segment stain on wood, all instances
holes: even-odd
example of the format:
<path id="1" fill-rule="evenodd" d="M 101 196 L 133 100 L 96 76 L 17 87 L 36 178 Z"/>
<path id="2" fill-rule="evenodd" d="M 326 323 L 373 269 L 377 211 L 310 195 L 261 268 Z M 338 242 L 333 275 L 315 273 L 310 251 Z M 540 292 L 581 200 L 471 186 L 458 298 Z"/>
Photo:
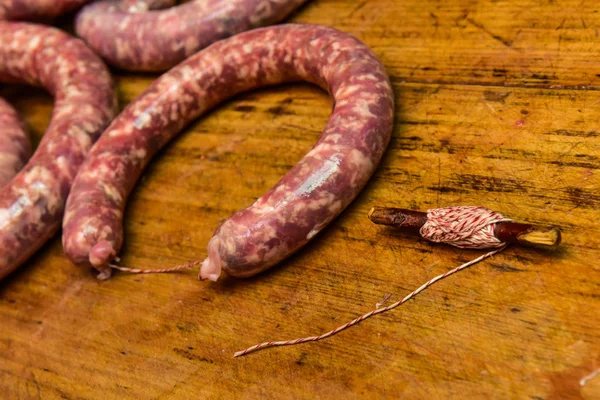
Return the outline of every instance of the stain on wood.
<path id="1" fill-rule="evenodd" d="M 600 368 L 600 193 L 600 62 L 600 14 L 597 2 L 576 0 L 546 1 L 314 0 L 294 15 L 293 21 L 326 24 L 348 32 L 367 43 L 383 61 L 393 82 L 397 105 L 395 129 L 389 150 L 368 186 L 350 207 L 309 245 L 276 268 L 248 280 L 225 279 L 215 284 L 196 280 L 196 272 L 138 276 L 119 273 L 106 283 L 95 280 L 92 273 L 69 264 L 57 235 L 21 269 L 0 284 L 0 391 L 4 398 L 418 398 L 461 399 L 465 398 L 600 399 L 600 376 L 581 385 L 580 380 Z M 123 266 L 146 268 L 165 267 L 205 257 L 206 245 L 219 223 L 263 194 L 311 148 L 326 123 L 332 105 L 325 92 L 304 83 L 258 90 L 238 96 L 191 124 L 157 156 L 138 183 L 126 210 Z M 366 214 L 375 205 L 425 210 L 450 205 L 483 205 L 515 220 L 538 225 L 557 225 L 563 230 L 563 242 L 557 251 L 512 247 L 491 259 L 435 285 L 397 310 L 371 319 L 324 342 L 264 351 L 233 360 L 233 353 L 256 343 L 321 333 L 373 309 L 387 292 L 395 302 L 427 280 L 481 254 L 437 244 L 371 224 Z M 53 100 L 40 90 L 6 85 L 0 91 L 21 112 L 37 143 L 47 126 Z M 122 107 L 143 91 L 157 75 L 114 72 Z"/>

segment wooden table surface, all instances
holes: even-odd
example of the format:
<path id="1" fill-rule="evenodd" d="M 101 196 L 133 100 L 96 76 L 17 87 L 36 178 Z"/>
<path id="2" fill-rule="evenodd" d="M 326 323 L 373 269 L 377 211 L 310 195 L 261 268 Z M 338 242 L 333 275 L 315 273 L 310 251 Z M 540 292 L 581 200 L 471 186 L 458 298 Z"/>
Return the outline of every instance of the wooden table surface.
<path id="1" fill-rule="evenodd" d="M 600 399 L 600 378 L 585 380 L 600 367 L 600 4 L 590 0 L 314 0 L 293 16 L 293 21 L 326 24 L 353 34 L 372 47 L 388 69 L 395 91 L 397 107 L 393 138 L 380 167 L 358 199 L 305 249 L 270 271 L 247 281 L 225 278 L 216 283 L 197 281 L 197 271 L 145 276 L 117 273 L 110 281 L 98 282 L 90 271 L 73 267 L 64 256 L 58 235 L 17 272 L 0 283 L 0 385 L 3 398 L 135 399 L 232 398 L 439 398 Z M 240 95 L 191 125 L 152 161 L 129 203 L 125 218 L 126 244 L 121 254 L 123 266 L 159 268 L 205 257 L 206 245 L 218 223 L 265 192 L 314 144 L 332 109 L 326 92 L 300 83 Z M 430 278 L 482 254 L 435 244 L 373 225 L 366 216 L 374 204 L 419 209 L 455 205 L 484 205 L 518 221 L 561 226 L 564 244 L 554 252 L 515 247 L 439 283 L 401 307 L 322 342 L 267 350 L 234 360 L 233 352 L 265 340 L 286 339 L 322 333 L 372 309 L 387 292 L 397 300 Z M 43 134 L 51 112 L 52 99 L 42 91 L 4 86 L 1 93 L 19 109 L 37 139 Z M 143 91 L 158 75 L 115 73 L 121 107 Z"/>

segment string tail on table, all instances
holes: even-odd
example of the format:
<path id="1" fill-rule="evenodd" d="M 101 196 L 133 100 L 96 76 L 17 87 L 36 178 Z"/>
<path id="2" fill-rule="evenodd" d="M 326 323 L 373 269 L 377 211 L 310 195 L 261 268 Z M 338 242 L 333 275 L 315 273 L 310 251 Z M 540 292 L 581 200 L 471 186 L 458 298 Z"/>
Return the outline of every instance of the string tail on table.
<path id="1" fill-rule="evenodd" d="M 261 343 L 250 347 L 244 350 L 234 353 L 234 358 L 243 356 L 252 352 L 272 347 L 285 346 L 318 341 L 332 336 L 361 322 L 368 318 L 391 310 L 403 304 L 438 281 L 443 279 L 457 272 L 475 264 L 505 249 L 506 245 L 503 246 L 489 252 L 477 258 L 438 276 L 434 277 L 406 296 L 401 300 L 388 306 L 371 311 L 335 329 L 320 335 L 283 341 L 273 341 Z"/>
<path id="2" fill-rule="evenodd" d="M 183 264 L 172 267 L 161 269 L 140 269 L 130 268 L 118 266 L 114 264 L 109 264 L 110 267 L 117 270 L 137 274 L 163 273 L 178 271 L 193 268 L 193 267 L 202 263 L 202 261 L 196 261 Z"/>

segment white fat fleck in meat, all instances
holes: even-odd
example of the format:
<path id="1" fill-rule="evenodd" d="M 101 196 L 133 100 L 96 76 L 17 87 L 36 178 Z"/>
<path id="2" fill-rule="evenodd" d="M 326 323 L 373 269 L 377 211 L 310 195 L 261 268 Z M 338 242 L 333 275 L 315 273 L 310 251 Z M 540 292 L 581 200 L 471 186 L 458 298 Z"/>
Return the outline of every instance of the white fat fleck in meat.
<path id="1" fill-rule="evenodd" d="M 355 187 L 363 178 L 365 171 L 371 171 L 373 168 L 373 161 L 369 158 L 364 155 L 361 151 L 354 149 L 348 154 L 348 163 L 352 166 L 353 175 L 349 178 L 352 186 Z"/>
<path id="2" fill-rule="evenodd" d="M 69 161 L 63 156 L 59 156 L 56 161 L 56 164 L 63 175 L 68 177 L 71 178 Z"/>
<path id="3" fill-rule="evenodd" d="M 228 236 L 225 241 L 221 241 L 221 246 L 223 246 L 226 253 L 233 254 L 236 252 L 237 244 L 237 239 L 241 236 Z"/>
<path id="4" fill-rule="evenodd" d="M 3 208 L 1 209 L 0 210 L 0 229 L 3 229 L 10 224 L 11 219 L 11 215 L 10 210 L 11 209 Z"/>
<path id="5" fill-rule="evenodd" d="M 83 127 L 87 130 L 84 130 L 80 127 L 75 125 L 71 126 L 68 131 L 68 135 L 74 138 L 78 143 L 82 151 L 87 151 L 91 147 L 92 141 L 90 137 L 86 132 L 93 132 L 93 126 L 90 126 L 90 124 L 84 124 L 88 126 Z"/>
<path id="6" fill-rule="evenodd" d="M 364 101 L 368 102 L 372 104 L 376 103 L 379 100 L 380 96 L 379 94 L 370 92 L 368 91 L 362 91 L 357 94 L 357 96 L 360 100 L 364 102 Z"/>
<path id="7" fill-rule="evenodd" d="M 17 199 L 8 209 L 8 214 L 10 219 L 12 219 L 18 217 L 23 212 L 24 208 L 25 208 L 32 205 L 33 203 L 30 198 L 24 195 L 17 198 Z"/>
<path id="8" fill-rule="evenodd" d="M 343 107 L 349 104 L 349 103 L 354 100 L 348 99 L 341 99 L 337 101 L 336 102 L 335 106 L 336 110 L 338 110 Z"/>
<path id="9" fill-rule="evenodd" d="M 244 79 L 248 76 L 249 70 L 249 69 L 247 65 L 243 65 L 238 68 L 238 77 L 242 79 Z"/>
<path id="10" fill-rule="evenodd" d="M 357 100 L 359 101 L 356 101 L 354 106 L 352 109 L 353 111 L 363 117 L 368 118 L 372 117 L 375 118 L 376 116 L 370 111 L 368 102 L 361 100 Z"/>
<path id="11" fill-rule="evenodd" d="M 199 46 L 199 43 L 196 37 L 192 35 L 190 35 L 185 41 L 185 53 L 188 54 L 192 54 L 196 52 Z"/>
<path id="12" fill-rule="evenodd" d="M 114 201 L 119 203 L 122 202 L 122 197 L 119 192 L 117 188 L 113 185 L 108 183 L 102 183 L 102 186 L 104 193 Z"/>
<path id="13" fill-rule="evenodd" d="M 136 158 L 141 160 L 145 158 L 147 153 L 145 149 L 141 148 L 137 149 L 133 149 L 132 153 Z"/>
<path id="14" fill-rule="evenodd" d="M 376 76 L 372 74 L 364 74 L 357 77 L 356 76 L 356 80 L 361 81 L 378 81 L 381 79 Z"/>
<path id="15" fill-rule="evenodd" d="M 349 96 L 353 94 L 357 91 L 361 89 L 362 89 L 362 85 L 343 85 L 338 88 L 338 89 L 335 94 L 335 98 L 339 100 L 340 98 Z"/>
<path id="16" fill-rule="evenodd" d="M 321 192 L 316 200 L 311 201 L 307 202 L 306 207 L 307 210 L 319 210 L 330 206 L 330 204 L 334 202 L 336 197 L 333 193 L 327 192 Z"/>
<path id="17" fill-rule="evenodd" d="M 250 255 L 246 256 L 245 261 L 252 264 L 257 263 L 261 261 L 261 259 L 257 252 L 252 252 Z"/>
<path id="18" fill-rule="evenodd" d="M 164 109 L 163 105 L 156 105 L 158 106 L 154 106 L 153 109 L 156 115 L 157 114 L 162 115 L 163 113 L 163 109 Z"/>
<path id="19" fill-rule="evenodd" d="M 194 73 L 194 69 L 188 65 L 184 65 L 179 68 L 178 72 L 181 74 L 181 78 L 183 81 L 187 81 L 191 79 Z"/>
<path id="20" fill-rule="evenodd" d="M 272 10 L 271 5 L 269 1 L 265 1 L 258 4 L 254 11 L 250 15 L 249 19 L 252 25 L 257 25 L 263 20 L 269 18 L 270 15 L 272 15 Z"/>
<path id="21" fill-rule="evenodd" d="M 241 53 L 234 48 L 230 49 L 229 48 L 224 50 L 228 51 L 227 52 L 225 56 L 225 60 L 226 64 L 233 65 L 241 65 L 244 63 L 244 59 Z"/>
<path id="22" fill-rule="evenodd" d="M 335 60 L 342 54 L 342 52 L 334 51 L 330 53 L 327 58 L 327 62 L 330 64 L 336 64 Z"/>
<path id="23" fill-rule="evenodd" d="M 162 114 L 159 114 L 160 119 L 162 126 L 168 126 L 168 125 L 170 122 L 166 115 L 161 113 Z"/>
<path id="24" fill-rule="evenodd" d="M 88 140 L 91 145 L 91 140 L 87 134 L 89 132 L 93 132 L 96 130 L 96 126 L 92 123 L 88 121 L 84 121 L 82 124 L 84 130 L 88 139 Z M 81 144 L 84 145 L 84 143 L 80 141 Z"/>
<path id="25" fill-rule="evenodd" d="M 30 189 L 30 200 L 34 201 L 40 206 L 47 208 L 52 213 L 56 208 L 61 206 L 61 200 L 56 196 L 52 196 L 52 191 L 50 186 L 46 182 L 40 181 L 36 181 L 31 184 Z"/>
<path id="26" fill-rule="evenodd" d="M 58 68 L 54 67 L 56 68 L 56 73 L 61 76 L 66 80 L 71 72 L 71 61 L 62 57 L 57 60 L 56 64 L 58 64 Z"/>
<path id="27" fill-rule="evenodd" d="M 68 239 L 72 239 L 68 242 L 75 242 L 77 247 L 82 247 L 87 241 L 87 239 L 84 233 L 84 231 L 79 231 L 74 235 L 67 238 Z"/>
<path id="28" fill-rule="evenodd" d="M 138 117 L 134 120 L 133 125 L 136 129 L 140 130 L 145 128 L 151 123 L 152 119 L 150 112 L 146 110 L 143 110 Z M 112 135 L 112 131 L 110 136 L 118 136 L 118 134 L 116 135 Z"/>
<path id="29" fill-rule="evenodd" d="M 330 215 L 336 215 L 342 210 L 343 204 L 342 200 L 335 200 L 329 207 Z"/>
<path id="30" fill-rule="evenodd" d="M 250 75 L 254 80 L 258 75 L 259 71 L 261 67 L 262 66 L 258 63 L 252 63 L 250 69 Z"/>
<path id="31" fill-rule="evenodd" d="M 320 38 L 316 38 L 312 40 L 309 43 L 310 46 L 314 47 L 318 47 L 320 44 L 321 39 Z"/>
<path id="32" fill-rule="evenodd" d="M 32 185 L 36 181 L 43 181 L 50 182 L 54 180 L 52 175 L 44 166 L 37 165 L 29 170 L 24 177 L 24 181 L 26 185 Z"/>
<path id="33" fill-rule="evenodd" d="M 106 134 L 107 135 L 111 137 L 126 136 L 130 135 L 131 134 L 133 129 L 133 125 L 126 125 L 125 127 L 109 129 Z"/>
<path id="34" fill-rule="evenodd" d="M 88 94 L 81 90 L 75 85 L 71 85 L 65 89 L 65 96 L 73 98 L 76 97 L 82 96 L 82 97 Z"/>
<path id="35" fill-rule="evenodd" d="M 99 163 L 95 168 L 83 171 L 82 173 L 86 178 L 88 180 L 92 182 L 96 181 L 100 177 L 108 176 L 113 177 L 119 172 L 118 169 L 114 170 L 108 167 L 108 162 L 109 159 L 106 160 L 107 162 Z"/>
<path id="36" fill-rule="evenodd" d="M 108 226 L 107 225 L 103 227 L 99 235 L 99 238 L 102 239 L 106 239 L 110 236 L 112 235 L 112 229 Z"/>
<path id="37" fill-rule="evenodd" d="M 135 35 L 136 39 L 138 42 L 142 42 L 143 41 L 145 32 L 144 31 L 140 29 L 141 30 L 137 30 Z"/>
<path id="38" fill-rule="evenodd" d="M 273 258 L 281 254 L 283 254 L 288 251 L 288 246 L 286 245 L 278 245 L 280 246 L 275 246 L 266 252 L 263 258 L 268 260 Z"/>
<path id="39" fill-rule="evenodd" d="M 172 104 L 170 112 L 170 120 L 173 121 L 177 121 L 179 118 L 179 104 L 176 102 Z"/>
<path id="40" fill-rule="evenodd" d="M 41 36 L 36 36 L 32 38 L 27 45 L 27 48 L 29 52 L 33 52 L 39 45 L 41 41 Z"/>
<path id="41" fill-rule="evenodd" d="M 115 41 L 116 57 L 118 59 L 123 59 L 128 57 L 131 52 L 131 47 L 129 42 L 124 40 L 118 39 Z"/>
<path id="42" fill-rule="evenodd" d="M 349 113 L 338 113 L 334 118 L 331 125 L 335 130 L 342 129 L 346 132 L 350 132 L 361 129 L 365 122 L 363 118 L 358 118 L 355 114 Z M 328 136 L 327 141 L 328 142 L 336 143 L 340 140 L 334 142 L 330 140 Z"/>
<path id="43" fill-rule="evenodd" d="M 275 210 L 275 206 L 269 204 L 263 203 L 254 203 L 252 207 L 253 211 L 254 211 L 258 214 L 265 215 L 270 213 L 274 211 Z"/>
<path id="44" fill-rule="evenodd" d="M 182 103 L 189 104 L 193 104 L 194 102 L 194 97 L 188 94 L 183 94 L 181 97 L 181 99 Z"/>
<path id="45" fill-rule="evenodd" d="M 248 236 L 248 237 L 252 236 L 255 241 L 257 238 L 259 243 L 265 243 L 274 238 L 278 237 L 278 232 L 275 226 L 264 221 L 257 224 L 263 229 L 256 229 L 257 225 L 254 226 L 253 229 L 248 229 L 247 227 L 243 227 L 244 229 L 244 236 Z"/>
<path id="46" fill-rule="evenodd" d="M 124 32 L 128 30 L 130 23 L 130 22 L 132 18 L 128 16 L 127 16 L 125 17 L 124 17 L 118 27 L 118 31 L 119 30 Z"/>
<path id="47" fill-rule="evenodd" d="M 340 155 L 333 155 L 336 153 L 341 153 L 343 154 L 346 150 L 346 146 L 342 145 L 338 145 L 322 141 L 307 153 L 305 157 L 313 158 L 317 158 L 323 154 L 328 155 L 328 158 L 339 158 L 344 156 Z"/>
<path id="48" fill-rule="evenodd" d="M 294 192 L 298 196 L 311 193 L 316 189 L 322 186 L 330 177 L 338 172 L 341 161 L 337 156 L 334 156 L 325 161 L 323 165 L 312 173 Z"/>
<path id="49" fill-rule="evenodd" d="M 245 54 L 249 54 L 251 53 L 253 49 L 253 45 L 250 43 L 246 43 L 242 45 L 242 49 L 244 53 Z"/>
<path id="50" fill-rule="evenodd" d="M 76 110 L 75 105 L 69 102 L 65 101 L 61 103 L 57 106 L 55 106 L 54 117 L 55 118 L 59 118 L 61 119 L 72 115 Z"/>
<path id="51" fill-rule="evenodd" d="M 96 235 L 98 231 L 98 228 L 94 226 L 90 225 L 85 225 L 83 228 L 82 232 L 80 233 L 83 237 L 82 238 L 83 240 L 85 236 L 92 235 Z"/>
<path id="52" fill-rule="evenodd" d="M 341 140 L 343 136 L 341 134 L 337 133 L 335 134 L 331 134 L 327 136 L 327 140 L 328 142 L 337 143 Z"/>

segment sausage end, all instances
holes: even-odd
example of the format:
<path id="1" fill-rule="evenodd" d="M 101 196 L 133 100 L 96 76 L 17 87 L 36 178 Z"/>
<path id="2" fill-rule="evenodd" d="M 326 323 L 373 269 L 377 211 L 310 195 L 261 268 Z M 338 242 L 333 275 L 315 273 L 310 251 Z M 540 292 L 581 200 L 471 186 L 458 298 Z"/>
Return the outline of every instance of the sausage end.
<path id="1" fill-rule="evenodd" d="M 208 279 L 214 282 L 218 280 L 221 274 L 222 266 L 222 261 L 219 252 L 219 243 L 218 238 L 214 237 L 209 241 L 208 248 L 208 257 L 203 261 L 199 275 L 199 279 L 204 280 Z"/>
<path id="2" fill-rule="evenodd" d="M 105 280 L 111 277 L 111 268 L 107 265 L 112 261 L 116 255 L 116 251 L 114 250 L 113 246 L 109 241 L 104 240 L 99 242 L 93 246 L 89 253 L 89 262 L 95 269 L 99 271 L 97 278 L 101 280 Z"/>

